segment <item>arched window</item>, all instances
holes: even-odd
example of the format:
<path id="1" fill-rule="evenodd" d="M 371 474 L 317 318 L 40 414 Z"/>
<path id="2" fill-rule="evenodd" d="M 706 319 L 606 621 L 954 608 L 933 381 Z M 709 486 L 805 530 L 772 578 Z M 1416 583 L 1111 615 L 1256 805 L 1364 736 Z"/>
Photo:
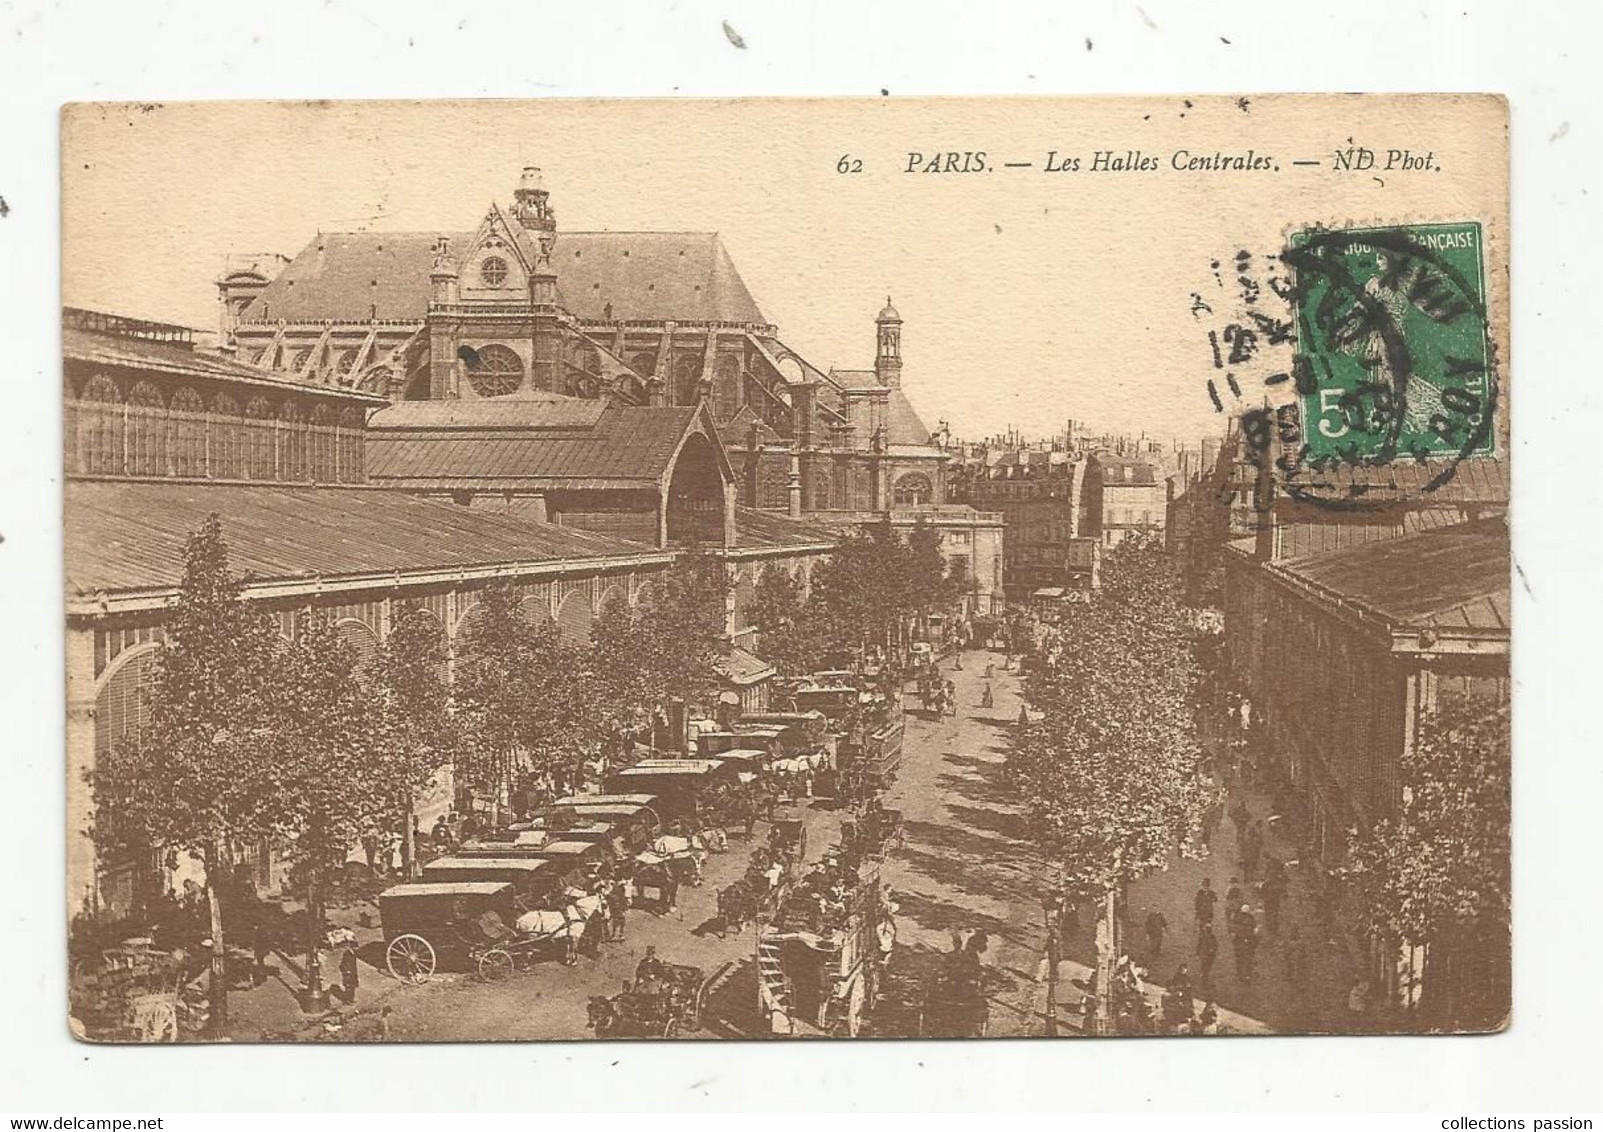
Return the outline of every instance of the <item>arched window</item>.
<path id="1" fill-rule="evenodd" d="M 103 754 L 122 742 L 133 739 L 149 719 L 150 699 L 154 689 L 159 649 L 152 648 L 147 651 L 129 656 L 117 669 L 97 695 L 94 721 L 96 754 Z"/>
<path id="2" fill-rule="evenodd" d="M 642 378 L 649 378 L 654 375 L 657 361 L 657 353 L 643 351 L 633 355 L 629 363 L 634 372 Z"/>
<path id="3" fill-rule="evenodd" d="M 813 474 L 813 509 L 818 510 L 826 510 L 831 508 L 831 478 L 829 472 L 823 468 L 815 468 Z"/>
<path id="4" fill-rule="evenodd" d="M 592 617 L 590 606 L 583 592 L 574 590 L 563 600 L 558 609 L 556 622 L 563 643 L 575 647 L 586 645 L 590 640 Z"/>
<path id="5" fill-rule="evenodd" d="M 160 389 L 152 383 L 141 381 L 130 390 L 128 413 L 128 439 L 127 468 L 129 474 L 140 476 L 163 476 L 167 474 L 166 414 Z"/>
<path id="6" fill-rule="evenodd" d="M 184 386 L 174 393 L 171 401 L 169 419 L 169 448 L 173 475 L 183 477 L 199 477 L 207 475 L 207 426 L 204 400 L 198 392 Z"/>
<path id="7" fill-rule="evenodd" d="M 243 429 L 239 404 L 234 398 L 226 394 L 218 394 L 213 399 L 211 407 L 212 416 L 208 426 L 210 432 L 209 473 L 214 479 L 246 479 L 247 473 L 243 466 L 244 456 Z"/>
<path id="8" fill-rule="evenodd" d="M 310 460 L 310 474 L 313 481 L 319 483 L 336 483 L 336 439 L 334 425 L 334 412 L 326 405 L 318 403 L 312 411 L 309 434 Z"/>
<path id="9" fill-rule="evenodd" d="M 715 419 L 721 423 L 733 418 L 739 410 L 740 402 L 741 367 L 739 356 L 724 353 L 716 362 L 712 401 L 712 407 Z"/>
<path id="10" fill-rule="evenodd" d="M 311 348 L 305 348 L 296 352 L 293 357 L 290 367 L 292 371 L 299 373 L 304 369 L 312 354 Z"/>
<path id="11" fill-rule="evenodd" d="M 363 436 L 363 412 L 354 406 L 349 406 L 341 410 L 338 426 L 338 479 L 344 483 L 359 483 L 365 480 Z"/>
<path id="12" fill-rule="evenodd" d="M 344 618 L 335 623 L 335 633 L 340 642 L 349 648 L 354 662 L 354 670 L 357 678 L 364 686 L 368 682 L 372 666 L 379 654 L 380 646 L 376 634 L 364 621 L 352 618 Z"/>
<path id="13" fill-rule="evenodd" d="M 94 375 L 84 387 L 78 421 L 79 454 L 81 470 L 86 474 L 123 474 L 125 459 L 125 417 L 121 393 L 114 381 L 102 375 Z"/>
<path id="14" fill-rule="evenodd" d="M 273 405 L 267 398 L 258 396 L 248 402 L 245 409 L 245 477 L 254 480 L 272 480 L 277 478 L 277 423 Z"/>
<path id="15" fill-rule="evenodd" d="M 777 462 L 770 462 L 763 466 L 760 474 L 757 507 L 767 509 L 780 509 L 788 506 L 788 485 L 789 479 L 787 470 Z"/>
<path id="16" fill-rule="evenodd" d="M 299 406 L 292 402 L 287 402 L 280 408 L 278 426 L 278 479 L 287 482 L 297 482 L 307 480 L 309 472 L 305 415 Z"/>
<path id="17" fill-rule="evenodd" d="M 688 353 L 679 355 L 674 359 L 673 374 L 674 405 L 689 406 L 697 403 L 698 395 L 698 387 L 703 366 L 703 358 L 701 354 Z"/>
<path id="18" fill-rule="evenodd" d="M 476 395 L 480 397 L 503 396 L 514 392 L 523 385 L 524 367 L 522 358 L 507 346 L 492 343 L 479 348 L 463 347 L 459 353 L 466 365 L 469 381 Z"/>
<path id="19" fill-rule="evenodd" d="M 933 499 L 933 487 L 928 477 L 919 473 L 909 473 L 897 479 L 894 490 L 894 503 L 899 506 L 916 506 L 930 503 Z"/>
<path id="20" fill-rule="evenodd" d="M 337 376 L 342 379 L 350 374 L 357 360 L 360 349 L 354 348 L 342 350 L 338 355 L 335 368 Z"/>

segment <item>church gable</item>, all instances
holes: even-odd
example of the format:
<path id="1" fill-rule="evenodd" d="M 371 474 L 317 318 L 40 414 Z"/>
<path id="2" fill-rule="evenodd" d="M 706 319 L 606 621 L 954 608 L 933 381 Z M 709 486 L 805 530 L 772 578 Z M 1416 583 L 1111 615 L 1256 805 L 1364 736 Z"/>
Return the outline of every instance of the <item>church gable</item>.
<path id="1" fill-rule="evenodd" d="M 464 301 L 526 301 L 529 293 L 529 279 L 532 269 L 532 259 L 517 228 L 509 222 L 498 206 L 493 205 L 467 247 L 458 267 L 460 295 Z"/>

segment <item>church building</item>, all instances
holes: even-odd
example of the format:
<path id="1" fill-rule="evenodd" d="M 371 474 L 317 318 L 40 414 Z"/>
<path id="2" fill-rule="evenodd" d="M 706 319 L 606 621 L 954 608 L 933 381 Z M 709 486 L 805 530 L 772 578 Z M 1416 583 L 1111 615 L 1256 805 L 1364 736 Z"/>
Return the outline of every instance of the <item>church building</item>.
<path id="1" fill-rule="evenodd" d="M 947 507 L 946 454 L 902 390 L 902 318 L 888 299 L 875 321 L 876 350 L 873 370 L 818 369 L 785 344 L 747 288 L 716 232 L 561 232 L 540 170 L 526 167 L 509 206 L 491 203 L 474 231 L 319 233 L 292 259 L 262 254 L 231 257 L 219 284 L 224 342 L 243 360 L 302 382 L 360 389 L 391 402 L 369 421 L 369 482 L 606 533 L 653 545 L 736 546 L 738 512 L 758 510 L 849 525 L 896 510 L 926 509 L 935 526 L 956 522 L 953 538 L 972 548 L 975 523 L 987 528 L 983 578 L 1000 577 L 1000 519 L 993 536 L 983 516 Z M 989 611 L 1001 589 L 985 583 L 975 606 Z"/>

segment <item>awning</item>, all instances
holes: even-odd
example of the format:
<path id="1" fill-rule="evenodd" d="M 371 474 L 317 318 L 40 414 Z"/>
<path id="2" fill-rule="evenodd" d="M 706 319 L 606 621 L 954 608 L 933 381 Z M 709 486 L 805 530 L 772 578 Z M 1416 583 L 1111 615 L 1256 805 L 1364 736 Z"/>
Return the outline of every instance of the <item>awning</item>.
<path id="1" fill-rule="evenodd" d="M 714 665 L 720 675 L 727 681 L 739 687 L 745 687 L 770 679 L 776 675 L 776 669 L 770 664 L 746 650 L 737 646 L 731 648 L 729 653 L 716 658 Z"/>

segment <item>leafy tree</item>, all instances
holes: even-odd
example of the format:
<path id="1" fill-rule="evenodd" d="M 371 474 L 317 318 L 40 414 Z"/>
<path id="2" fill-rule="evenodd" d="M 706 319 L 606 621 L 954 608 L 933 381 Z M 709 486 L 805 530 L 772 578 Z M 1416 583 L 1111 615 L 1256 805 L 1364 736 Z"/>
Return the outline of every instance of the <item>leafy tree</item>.
<path id="1" fill-rule="evenodd" d="M 1190 624 L 1178 600 L 1178 583 L 1167 557 L 1152 543 L 1130 539 L 1105 559 L 1102 589 L 1094 601 L 1066 607 L 1061 625 L 1063 644 L 1035 666 L 1025 688 L 1029 703 L 1044 716 L 1020 730 L 1006 766 L 1027 801 L 1031 831 L 1057 865 L 1065 887 L 1080 894 L 1101 896 L 1109 923 L 1129 883 L 1164 866 L 1174 852 L 1197 852 L 1202 816 L 1216 792 L 1203 775 L 1195 724 L 1196 673 Z M 1108 965 L 1119 947 L 1115 938 L 1103 950 Z M 1100 987 L 1109 986 L 1111 966 L 1099 971 Z"/>
<path id="2" fill-rule="evenodd" d="M 830 558 L 816 568 L 813 577 L 811 603 L 825 651 L 851 651 L 870 643 L 889 644 L 908 606 L 909 592 L 902 546 L 886 523 L 847 536 L 832 550 Z"/>
<path id="3" fill-rule="evenodd" d="M 1339 870 L 1360 928 L 1392 945 L 1406 943 L 1427 948 L 1420 1007 L 1448 1027 L 1497 1025 L 1508 1015 L 1511 896 L 1510 831 L 1510 716 L 1508 704 L 1462 693 L 1442 692 L 1433 711 L 1421 716 L 1415 745 L 1402 762 L 1402 810 L 1365 831 L 1350 832 L 1348 862 Z"/>
<path id="4" fill-rule="evenodd" d="M 717 662 L 724 650 L 730 580 L 722 561 L 710 555 L 682 554 L 662 576 L 635 622 L 642 685 L 652 705 L 664 704 L 674 697 L 682 697 L 691 704 L 708 705 L 714 701 L 720 684 Z"/>
<path id="5" fill-rule="evenodd" d="M 645 672 L 641 664 L 639 632 L 634 611 L 622 596 L 613 595 L 604 605 L 592 628 L 585 669 L 592 686 L 591 706 L 595 727 L 605 741 L 636 731 L 647 723 L 652 703 Z"/>
<path id="6" fill-rule="evenodd" d="M 762 573 L 755 589 L 750 618 L 759 631 L 761 652 L 783 675 L 794 676 L 812 670 L 819 660 L 818 621 L 805 607 L 801 584 L 786 570 L 771 566 Z"/>
<path id="7" fill-rule="evenodd" d="M 907 574 L 906 587 L 908 604 L 912 613 L 925 623 L 930 615 L 949 610 L 966 587 L 969 578 L 957 572 L 956 563 L 950 571 L 942 554 L 940 533 L 921 515 L 908 535 L 905 559 Z"/>
<path id="8" fill-rule="evenodd" d="M 204 862 L 211 937 L 210 1025 L 220 1034 L 227 1020 L 224 903 L 221 897 L 233 845 L 250 843 L 271 831 L 277 791 L 269 773 L 279 700 L 276 682 L 281 641 L 271 618 L 242 601 L 240 580 L 231 573 L 221 522 L 214 513 L 187 539 L 183 580 L 166 626 L 156 669 L 149 723 L 132 742 L 115 747 L 102 758 L 90 778 L 96 809 L 91 835 L 104 856 L 159 847 L 192 854 Z"/>
<path id="9" fill-rule="evenodd" d="M 440 768 L 452 760 L 457 737 L 445 675 L 446 643 L 441 622 L 414 603 L 404 602 L 395 608 L 390 631 L 369 673 L 381 731 L 398 779 L 397 805 L 403 831 L 403 863 L 407 876 L 416 876 L 416 847 L 413 834 L 414 801 L 419 791 L 426 788 Z"/>
<path id="10" fill-rule="evenodd" d="M 535 628 L 521 613 L 521 596 L 509 582 L 497 581 L 482 591 L 466 632 L 455 675 L 455 697 L 462 734 L 456 772 L 470 787 L 490 795 L 497 806 L 506 805 L 514 771 L 520 765 L 523 741 L 527 733 L 525 718 L 530 670 L 535 663 L 540 643 Z"/>
<path id="11" fill-rule="evenodd" d="M 465 638 L 455 686 L 460 745 L 459 773 L 468 785 L 491 796 L 496 807 L 507 805 L 516 776 L 548 771 L 572 778 L 581 759 L 600 745 L 612 716 L 601 698 L 626 686 L 625 676 L 605 677 L 595 668 L 593 651 L 564 644 L 554 623 L 536 625 L 523 615 L 521 594 L 508 582 L 498 582 L 484 589 Z"/>
<path id="12" fill-rule="evenodd" d="M 589 647 L 575 647 L 564 642 L 556 625 L 547 619 L 535 629 L 531 640 L 532 654 L 524 674 L 523 699 L 518 721 L 522 771 L 553 772 L 572 781 L 582 759 L 595 753 L 605 736 L 610 715 L 597 700 L 596 673 L 589 667 Z"/>
<path id="13" fill-rule="evenodd" d="M 305 609 L 297 619 L 295 639 L 285 654 L 281 670 L 282 712 L 267 773 L 275 782 L 277 832 L 291 844 L 292 871 L 304 893 L 309 921 L 307 984 L 313 995 L 321 990 L 318 954 L 327 884 L 340 871 L 352 846 L 365 836 L 385 836 L 397 815 L 396 800 L 410 784 L 410 755 L 388 742 L 380 699 L 369 694 L 358 680 L 355 654 L 339 637 L 328 616 Z"/>

